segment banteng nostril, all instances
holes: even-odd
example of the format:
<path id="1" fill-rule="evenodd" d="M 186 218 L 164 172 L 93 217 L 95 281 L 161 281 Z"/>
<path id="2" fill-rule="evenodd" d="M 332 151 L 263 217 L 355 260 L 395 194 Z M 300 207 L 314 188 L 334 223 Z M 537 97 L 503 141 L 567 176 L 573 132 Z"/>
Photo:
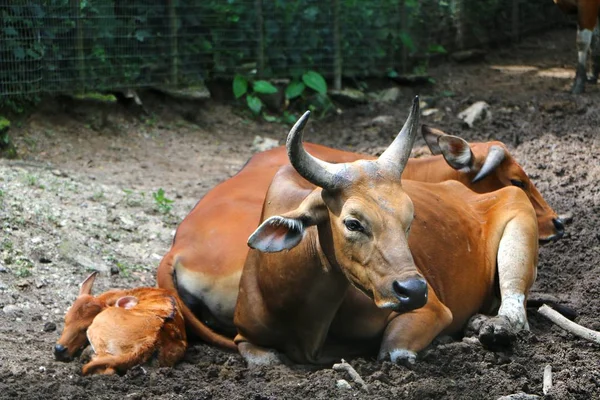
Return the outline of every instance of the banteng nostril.
<path id="1" fill-rule="evenodd" d="M 559 233 L 562 233 L 564 230 L 564 225 L 563 221 L 559 218 L 557 218 L 552 220 L 554 226 Z"/>
<path id="2" fill-rule="evenodd" d="M 420 277 L 418 278 L 413 278 L 402 281 L 394 281 L 392 285 L 393 290 L 401 304 L 402 308 L 406 311 L 419 308 L 425 305 L 427 301 L 427 292 L 428 290 L 426 280 Z"/>

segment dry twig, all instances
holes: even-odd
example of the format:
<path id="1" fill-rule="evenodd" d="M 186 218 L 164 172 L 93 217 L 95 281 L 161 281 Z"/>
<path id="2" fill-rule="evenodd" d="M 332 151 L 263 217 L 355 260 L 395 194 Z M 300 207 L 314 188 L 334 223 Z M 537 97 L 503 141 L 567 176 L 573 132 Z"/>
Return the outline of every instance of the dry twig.
<path id="1" fill-rule="evenodd" d="M 545 366 L 543 374 L 543 394 L 546 395 L 548 394 L 552 387 L 552 368 L 549 364 Z"/>
<path id="2" fill-rule="evenodd" d="M 590 341 L 600 344 L 600 332 L 595 331 L 584 327 L 576 323 L 571 321 L 564 317 L 559 313 L 550 307 L 546 305 L 542 305 L 538 310 L 539 313 L 547 318 L 563 329 L 575 335 Z"/>
<path id="3" fill-rule="evenodd" d="M 352 380 L 361 386 L 362 389 L 368 392 L 368 386 L 353 367 L 342 358 L 341 363 L 337 363 L 332 366 L 333 370 L 338 371 L 346 371 L 349 375 Z"/>

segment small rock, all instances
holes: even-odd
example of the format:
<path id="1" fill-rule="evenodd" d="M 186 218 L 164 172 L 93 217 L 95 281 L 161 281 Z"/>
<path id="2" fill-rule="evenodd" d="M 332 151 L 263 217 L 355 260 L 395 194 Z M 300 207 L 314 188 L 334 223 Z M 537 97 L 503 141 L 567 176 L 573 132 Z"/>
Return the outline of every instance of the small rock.
<path id="1" fill-rule="evenodd" d="M 46 286 L 46 282 L 42 279 L 35 279 L 34 281 L 35 287 L 39 289 L 44 287 Z"/>
<path id="2" fill-rule="evenodd" d="M 110 274 L 111 276 L 118 275 L 120 271 L 118 267 L 113 265 L 113 266 L 110 267 Z"/>
<path id="3" fill-rule="evenodd" d="M 3 312 L 8 316 L 12 317 L 16 317 L 22 314 L 22 311 L 18 306 L 10 304 L 3 307 Z"/>
<path id="4" fill-rule="evenodd" d="M 45 323 L 43 329 L 44 332 L 52 332 L 56 330 L 57 328 L 56 324 L 53 322 L 49 321 Z"/>
<path id="5" fill-rule="evenodd" d="M 422 111 L 421 115 L 425 117 L 432 115 L 440 111 L 438 110 L 440 109 L 432 108 L 431 109 L 427 109 L 423 111 Z"/>
<path id="6" fill-rule="evenodd" d="M 40 237 L 35 237 L 31 239 L 31 243 L 35 245 L 41 243 L 43 239 Z"/>
<path id="7" fill-rule="evenodd" d="M 93 271 L 93 270 L 101 272 L 105 272 L 109 271 L 109 269 L 105 264 L 101 263 L 96 263 L 92 262 L 92 260 L 85 256 L 81 255 L 76 255 L 74 258 L 75 263 L 77 264 L 86 270 Z"/>
<path id="8" fill-rule="evenodd" d="M 393 116 L 385 115 L 381 115 L 361 124 L 361 127 L 366 128 L 373 126 L 381 126 L 390 125 L 394 122 L 394 118 Z"/>
<path id="9" fill-rule="evenodd" d="M 385 89 L 377 93 L 376 97 L 378 102 L 387 103 L 392 103 L 397 102 L 401 94 L 400 88 L 396 87 L 392 87 L 392 88 Z"/>
<path id="10" fill-rule="evenodd" d="M 134 230 L 136 225 L 134 221 L 125 216 L 122 215 L 118 217 L 119 225 L 120 223 L 121 228 L 127 231 L 132 231 Z"/>
<path id="11" fill-rule="evenodd" d="M 336 385 L 337 388 L 343 390 L 351 390 L 352 388 L 350 384 L 345 380 L 343 379 L 339 379 L 341 380 L 337 380 Z"/>
<path id="12" fill-rule="evenodd" d="M 40 366 L 39 369 L 40 372 L 43 373 L 47 370 L 46 369 L 44 366 Z"/>
<path id="13" fill-rule="evenodd" d="M 279 146 L 279 141 L 274 139 L 263 137 L 257 135 L 254 139 L 251 148 L 252 151 L 257 152 L 267 151 L 268 150 Z"/>
<path id="14" fill-rule="evenodd" d="M 500 396 L 502 397 L 497 398 L 497 400 L 530 400 L 541 399 L 541 397 L 537 395 L 527 394 L 523 392 L 518 393 L 505 396 Z"/>
<path id="15" fill-rule="evenodd" d="M 469 107 L 458 114 L 458 118 L 464 121 L 466 125 L 471 129 L 476 122 L 481 121 L 490 121 L 492 116 L 489 104 L 483 101 L 478 101 Z"/>
<path id="16" fill-rule="evenodd" d="M 51 171 L 52 174 L 59 177 L 68 177 L 67 173 L 66 173 L 63 171 L 56 169 L 55 169 Z"/>
<path id="17" fill-rule="evenodd" d="M 329 91 L 329 94 L 332 99 L 346 106 L 354 106 L 368 103 L 368 99 L 366 95 L 362 91 L 355 89 L 343 89 L 338 91 L 334 90 Z"/>
<path id="18" fill-rule="evenodd" d="M 468 50 L 464 50 L 455 52 L 450 55 L 450 58 L 455 61 L 458 62 L 474 61 L 483 59 L 487 53 L 483 50 L 477 49 L 470 49 Z"/>
<path id="19" fill-rule="evenodd" d="M 2 263 L 0 263 L 0 273 L 4 273 L 8 272 L 8 271 Z"/>

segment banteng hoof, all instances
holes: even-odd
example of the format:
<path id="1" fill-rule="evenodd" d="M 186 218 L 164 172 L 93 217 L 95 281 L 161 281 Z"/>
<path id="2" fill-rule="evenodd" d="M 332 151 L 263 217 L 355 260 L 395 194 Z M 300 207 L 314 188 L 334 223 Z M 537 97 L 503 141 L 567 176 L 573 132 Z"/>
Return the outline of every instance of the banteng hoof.
<path id="1" fill-rule="evenodd" d="M 480 327 L 478 337 L 483 346 L 488 348 L 501 347 L 505 347 L 510 345 L 516 340 L 516 332 L 513 326 L 507 318 L 502 316 L 496 316 L 485 321 Z"/>

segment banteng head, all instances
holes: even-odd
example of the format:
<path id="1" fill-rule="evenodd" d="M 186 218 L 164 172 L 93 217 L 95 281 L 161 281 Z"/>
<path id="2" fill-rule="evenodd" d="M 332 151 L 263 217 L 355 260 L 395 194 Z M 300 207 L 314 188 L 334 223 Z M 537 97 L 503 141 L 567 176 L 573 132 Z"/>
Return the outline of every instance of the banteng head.
<path id="1" fill-rule="evenodd" d="M 293 248 L 302 241 L 308 228 L 316 225 L 318 229 L 318 245 L 330 264 L 336 269 L 340 269 L 350 282 L 373 299 L 377 306 L 403 312 L 421 307 L 427 302 L 427 283 L 417 270 L 407 243 L 407 238 L 414 215 L 412 201 L 402 189 L 400 178 L 410 153 L 419 124 L 419 105 L 416 97 L 406 123 L 393 142 L 377 160 L 359 160 L 351 163 L 331 164 L 316 158 L 306 152 L 302 143 L 302 132 L 310 113 L 305 113 L 290 131 L 287 142 L 288 155 L 292 165 L 299 174 L 318 188 L 305 198 L 297 209 L 284 214 L 267 218 L 250 237 L 248 243 L 250 247 L 266 252 L 276 252 Z"/>
<path id="2" fill-rule="evenodd" d="M 84 280 L 80 286 L 80 291 L 77 298 L 66 314 L 64 328 L 61 336 L 54 347 L 54 354 L 56 359 L 60 361 L 69 361 L 77 353 L 87 345 L 88 341 L 86 333 L 88 328 L 96 316 L 102 311 L 105 306 L 100 300 L 91 295 L 92 288 L 97 272 L 93 272 Z"/>
<path id="3" fill-rule="evenodd" d="M 516 186 L 522 189 L 528 196 L 536 212 L 539 229 L 539 237 L 541 242 L 556 241 L 564 235 L 564 224 L 553 209 L 546 202 L 523 169 L 510 153 L 504 144 L 496 141 L 483 143 L 469 143 L 459 137 L 448 135 L 441 131 L 424 125 L 422 129 L 422 133 L 428 146 L 434 155 L 441 154 L 451 167 L 462 172 L 459 177 L 460 181 L 473 190 L 479 193 L 485 193 L 497 190 L 506 186 Z"/>

